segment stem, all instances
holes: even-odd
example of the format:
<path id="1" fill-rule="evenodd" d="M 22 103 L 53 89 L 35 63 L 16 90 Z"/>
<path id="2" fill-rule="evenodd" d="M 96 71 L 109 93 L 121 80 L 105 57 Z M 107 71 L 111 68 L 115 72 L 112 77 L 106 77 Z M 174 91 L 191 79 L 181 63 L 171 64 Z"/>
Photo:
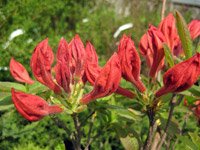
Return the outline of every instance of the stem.
<path id="1" fill-rule="evenodd" d="M 87 142 L 86 146 L 84 150 L 88 150 L 89 147 L 92 141 L 91 136 L 92 130 L 94 123 L 94 117 L 92 117 L 92 118 L 89 125 L 89 130 L 88 135 Z M 93 112 L 92 114 L 94 114 Z"/>
<path id="2" fill-rule="evenodd" d="M 161 17 L 162 21 L 163 20 L 165 16 L 166 3 L 166 0 L 163 0 L 162 6 Z"/>
<path id="3" fill-rule="evenodd" d="M 72 116 L 74 123 L 74 124 L 76 131 L 75 130 L 74 135 L 75 139 L 73 143 L 74 147 L 75 150 L 81 150 L 81 134 L 82 136 L 81 128 L 78 116 L 75 112 Z"/>
<path id="4" fill-rule="evenodd" d="M 152 143 L 153 136 L 156 130 L 157 126 L 155 122 L 155 115 L 154 108 L 150 107 L 149 109 L 148 107 L 147 113 L 149 120 L 149 130 L 147 138 L 144 145 L 144 150 L 149 150 Z"/>
<path id="5" fill-rule="evenodd" d="M 72 132 L 63 124 L 65 123 L 58 118 L 59 117 L 52 116 L 51 118 L 58 127 L 63 129 L 67 132 L 66 133 L 70 134 Z"/>
<path id="6" fill-rule="evenodd" d="M 161 142 L 159 144 L 157 148 L 157 150 L 160 150 L 166 138 L 167 134 L 167 133 L 169 126 L 173 113 L 175 106 L 179 105 L 182 100 L 184 96 L 182 94 L 179 98 L 177 102 L 176 99 L 176 94 L 173 94 L 172 99 L 171 97 L 170 104 L 169 103 L 170 107 L 168 118 L 166 125 L 164 129 L 164 132 L 161 138 Z"/>

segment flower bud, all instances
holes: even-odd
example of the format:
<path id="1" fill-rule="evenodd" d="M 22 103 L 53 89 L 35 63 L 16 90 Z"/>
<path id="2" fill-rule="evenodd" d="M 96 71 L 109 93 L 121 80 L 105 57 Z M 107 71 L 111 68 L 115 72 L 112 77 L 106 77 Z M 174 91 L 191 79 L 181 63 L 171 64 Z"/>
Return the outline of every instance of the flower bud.
<path id="1" fill-rule="evenodd" d="M 136 50 L 134 43 L 130 38 L 125 35 L 124 35 L 120 41 L 120 43 L 118 47 L 118 52 L 117 52 L 119 56 L 121 65 L 122 74 L 123 78 L 132 83 L 137 87 L 139 91 L 143 92 L 145 91 L 145 87 L 142 82 L 141 83 L 140 77 L 141 61 L 139 56 Z"/>
<path id="2" fill-rule="evenodd" d="M 99 75 L 96 80 L 94 85 L 94 89 L 89 93 L 84 96 L 81 100 L 82 103 L 85 104 L 86 104 L 98 98 L 104 97 L 109 95 L 116 91 L 119 85 L 121 77 L 121 68 L 119 58 L 117 54 L 118 53 L 114 53 L 111 58 L 110 58 L 106 64 L 102 69 Z"/>
<path id="3" fill-rule="evenodd" d="M 61 91 L 60 87 L 55 83 L 54 82 L 52 78 L 51 71 L 51 66 L 53 62 L 54 58 L 53 52 L 48 44 L 48 39 L 45 39 L 37 45 L 33 52 L 30 64 L 32 70 L 34 75 L 37 80 L 51 89 L 56 93 L 60 93 Z"/>
<path id="4" fill-rule="evenodd" d="M 31 84 L 35 83 L 34 82 L 30 77 L 27 71 L 23 65 L 15 60 L 14 58 L 11 58 L 10 63 L 10 72 L 14 79 L 20 82 Z"/>
<path id="5" fill-rule="evenodd" d="M 25 118 L 30 121 L 37 121 L 50 114 L 54 114 L 62 112 L 62 108 L 56 105 L 50 105 L 44 100 L 38 96 L 24 93 L 23 92 L 19 92 L 15 91 L 12 87 L 11 94 L 12 92 L 12 100 L 16 108 L 21 115 Z"/>
<path id="6" fill-rule="evenodd" d="M 197 53 L 197 54 L 187 60 L 184 61 L 178 64 L 177 64 L 171 68 L 164 74 L 163 79 L 164 86 L 156 92 L 156 97 L 159 97 L 163 95 L 171 92 L 174 93 L 181 92 L 191 87 L 197 80 L 200 74 L 200 53 Z"/>

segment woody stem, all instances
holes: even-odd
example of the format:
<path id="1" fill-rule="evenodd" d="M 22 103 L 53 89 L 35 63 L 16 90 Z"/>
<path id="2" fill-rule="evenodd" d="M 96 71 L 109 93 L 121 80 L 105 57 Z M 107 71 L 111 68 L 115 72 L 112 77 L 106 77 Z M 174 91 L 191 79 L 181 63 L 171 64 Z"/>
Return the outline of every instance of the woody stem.
<path id="1" fill-rule="evenodd" d="M 164 132 L 161 138 L 161 140 L 157 148 L 157 150 L 160 150 L 166 138 L 167 134 L 167 133 L 171 119 L 173 115 L 173 113 L 175 106 L 178 106 L 181 102 L 184 96 L 182 95 L 180 96 L 178 100 L 176 100 L 176 94 L 173 94 L 172 98 L 171 98 L 170 102 L 169 106 L 170 104 L 170 108 L 168 117 L 166 125 L 164 129 Z"/>
<path id="2" fill-rule="evenodd" d="M 81 126 L 78 116 L 79 115 L 75 113 L 73 114 L 72 115 L 72 119 L 73 117 L 74 124 L 76 131 L 74 133 L 74 138 L 75 138 L 73 143 L 74 147 L 75 150 L 81 150 L 81 138 L 82 134 L 81 130 Z"/>
<path id="3" fill-rule="evenodd" d="M 154 109 L 153 107 L 149 107 L 147 110 L 147 114 L 149 119 L 149 129 L 147 138 L 144 145 L 143 150 L 149 150 L 151 146 L 152 142 L 153 136 L 156 130 L 155 115 Z"/>

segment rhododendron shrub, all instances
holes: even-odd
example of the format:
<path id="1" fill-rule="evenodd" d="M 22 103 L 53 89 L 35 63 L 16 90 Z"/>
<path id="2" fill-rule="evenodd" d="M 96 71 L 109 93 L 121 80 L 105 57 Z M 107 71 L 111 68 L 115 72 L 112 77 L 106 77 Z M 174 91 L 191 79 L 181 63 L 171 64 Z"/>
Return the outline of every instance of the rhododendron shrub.
<path id="1" fill-rule="evenodd" d="M 106 62 L 104 66 L 100 66 L 97 53 L 91 42 L 83 43 L 78 33 L 69 43 L 63 38 L 59 41 L 56 54 L 54 54 L 47 38 L 40 42 L 35 48 L 30 59 L 30 66 L 34 77 L 31 78 L 23 65 L 15 58 L 11 58 L 10 63 L 10 72 L 15 80 L 24 84 L 24 89 L 17 86 L 11 86 L 11 96 L 13 104 L 20 115 L 29 121 L 38 121 L 48 116 L 55 121 L 57 125 L 65 130 L 70 142 L 72 142 L 74 149 L 79 150 L 83 148 L 88 149 L 94 138 L 111 128 L 116 132 L 123 146 L 127 148 L 126 143 L 130 140 L 136 140 L 137 148 L 129 142 L 129 147 L 140 149 L 161 149 L 168 142 L 175 143 L 177 138 L 175 135 L 173 140 L 169 141 L 168 131 L 172 120 L 175 107 L 182 104 L 182 99 L 189 99 L 194 106 L 187 109 L 193 111 L 198 121 L 200 117 L 199 104 L 200 89 L 198 81 L 200 74 L 200 54 L 197 47 L 191 42 L 199 37 L 200 31 L 199 20 L 193 20 L 187 25 L 180 13 L 176 11 L 174 15 L 171 13 L 162 20 L 158 26 L 150 25 L 148 29 L 141 38 L 139 45 L 136 46 L 130 36 L 124 34 L 121 38 L 117 49 Z M 147 135 L 143 138 L 139 137 L 140 132 L 136 131 L 133 136 L 131 131 L 135 124 L 140 124 L 145 118 L 149 120 L 149 131 L 142 131 Z M 110 121 L 103 123 L 101 133 L 92 133 L 97 131 L 91 127 L 98 125 L 95 120 L 100 121 L 108 110 Z M 72 130 L 59 118 L 66 115 L 70 116 L 73 121 L 73 128 Z M 38 91 L 32 90 L 32 87 L 38 85 Z M 85 129 L 88 123 L 90 123 L 89 129 Z M 142 61 L 147 61 L 142 66 Z M 169 102 L 169 108 L 165 107 Z M 163 114 L 167 116 L 164 120 Z M 86 141 L 82 139 L 88 137 Z M 142 68 L 147 66 L 147 69 Z M 168 115 L 165 114 L 169 111 Z"/>

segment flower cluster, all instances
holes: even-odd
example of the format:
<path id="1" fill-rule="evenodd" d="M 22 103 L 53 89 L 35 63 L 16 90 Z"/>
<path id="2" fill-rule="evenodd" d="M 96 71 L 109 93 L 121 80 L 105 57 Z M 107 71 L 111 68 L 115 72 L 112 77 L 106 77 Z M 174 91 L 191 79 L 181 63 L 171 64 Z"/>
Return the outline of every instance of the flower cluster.
<path id="1" fill-rule="evenodd" d="M 130 98 L 132 98 L 136 95 L 132 92 L 120 86 L 120 82 L 122 78 L 131 83 L 137 88 L 139 92 L 144 93 L 146 89 L 144 84 L 142 83 L 140 75 L 141 67 L 141 62 L 140 57 L 131 38 L 125 35 L 121 39 L 118 48 L 103 67 L 99 66 L 98 59 L 94 46 L 89 42 L 87 42 L 85 47 L 78 34 L 69 43 L 63 38 L 60 40 L 57 51 L 56 58 L 56 63 L 54 67 L 51 67 L 55 60 L 53 52 L 51 48 L 48 44 L 48 39 L 46 39 L 41 42 L 35 47 L 30 63 L 31 68 L 35 79 L 47 87 L 55 93 L 55 95 L 67 95 L 66 99 L 70 99 L 75 98 L 74 95 L 77 85 L 81 85 L 82 90 L 88 81 L 93 86 L 93 90 L 85 95 L 79 95 L 76 101 L 76 105 L 84 105 L 96 99 L 107 96 L 113 93 L 117 93 Z M 149 73 L 149 78 L 156 79 L 158 72 L 162 70 L 165 64 L 164 62 L 165 56 L 163 44 L 167 44 L 170 49 L 173 56 L 177 56 L 183 53 L 183 49 L 181 45 L 181 41 L 177 32 L 175 19 L 173 15 L 170 14 L 162 20 L 158 27 L 150 25 L 148 31 L 142 37 L 139 46 L 141 55 L 145 57 L 147 64 L 150 68 Z M 155 94 L 156 98 L 168 93 L 173 93 L 180 92 L 189 88 L 196 82 L 200 74 L 200 54 L 196 53 L 194 56 L 186 60 L 175 65 L 164 73 L 163 80 L 164 86 L 159 89 Z M 12 99 L 15 106 L 22 116 L 31 121 L 35 121 L 39 120 L 45 116 L 50 114 L 59 113 L 64 110 L 64 106 L 60 105 L 52 105 L 48 103 L 43 99 L 38 96 L 24 93 L 16 90 L 13 87 L 12 92 Z M 10 62 L 10 71 L 12 75 L 17 81 L 29 84 L 33 84 L 34 82 L 29 76 L 24 66 L 12 58 Z M 188 26 L 191 37 L 193 40 L 200 35 L 200 20 L 193 20 Z"/>
<path id="2" fill-rule="evenodd" d="M 140 79 L 140 59 L 133 42 L 130 37 L 124 36 L 121 41 L 117 52 L 115 52 L 107 62 L 104 67 L 100 67 L 98 63 L 98 57 L 92 44 L 87 41 L 86 48 L 77 34 L 68 45 L 67 41 L 63 38 L 60 40 L 56 56 L 56 64 L 52 69 L 52 65 L 54 61 L 54 55 L 52 50 L 48 43 L 48 38 L 39 43 L 34 50 L 30 63 L 33 74 L 37 81 L 48 87 L 51 91 L 52 89 L 56 95 L 61 95 L 64 93 L 68 94 L 67 98 L 70 98 L 73 94 L 74 87 L 78 84 L 84 85 L 87 81 L 93 86 L 93 90 L 78 100 L 78 104 L 86 104 L 98 98 L 107 96 L 115 92 L 133 99 L 134 93 L 119 86 L 121 77 L 132 83 L 142 92 L 146 90 Z M 59 113 L 62 111 L 62 107 L 57 105 L 51 105 L 41 98 L 37 96 L 17 91 L 13 87 L 12 92 L 12 99 L 18 111 L 27 119 L 31 121 L 40 120 L 44 116 L 50 114 Z M 29 84 L 33 84 L 34 82 L 29 76 L 24 66 L 12 58 L 10 62 L 10 71 L 12 75 L 17 81 Z M 55 78 L 52 74 L 53 71 L 55 74 Z"/>

